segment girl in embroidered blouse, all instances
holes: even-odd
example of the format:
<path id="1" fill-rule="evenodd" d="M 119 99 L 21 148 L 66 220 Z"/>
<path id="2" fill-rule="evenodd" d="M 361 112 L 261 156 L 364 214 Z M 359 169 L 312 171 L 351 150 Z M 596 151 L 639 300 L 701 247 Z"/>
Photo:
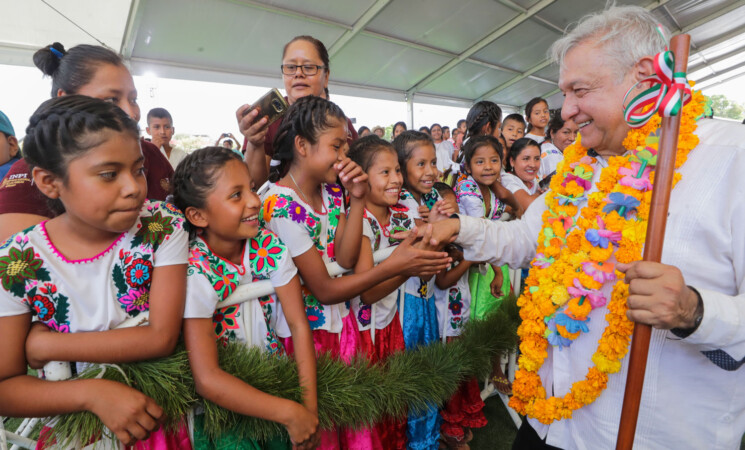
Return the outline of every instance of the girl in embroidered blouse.
<path id="1" fill-rule="evenodd" d="M 258 226 L 261 203 L 254 190 L 247 167 L 238 154 L 222 147 L 208 147 L 192 152 L 178 167 L 174 179 L 174 203 L 184 214 L 194 232 L 191 240 L 183 330 L 191 367 L 198 393 L 203 397 L 235 412 L 278 422 L 285 426 L 292 442 L 299 448 L 315 448 L 318 440 L 316 429 L 318 424 L 315 361 L 310 329 L 304 314 L 297 271 L 285 246 L 273 233 Z M 279 306 L 272 296 L 224 307 L 220 306 L 238 287 L 263 279 L 270 279 L 278 296 L 285 319 L 295 341 L 295 357 L 304 394 L 303 405 L 261 392 L 219 368 L 216 340 L 224 345 L 232 341 L 260 347 L 271 353 L 281 354 L 283 350 L 274 332 Z M 204 420 L 202 414 L 195 417 L 195 445 L 199 449 L 204 435 Z M 255 442 L 258 447 L 282 448 L 281 439 L 276 442 Z M 226 445 L 235 436 L 221 436 Z"/>
<path id="2" fill-rule="evenodd" d="M 524 137 L 532 139 L 541 144 L 547 139 L 546 132 L 546 126 L 548 125 L 550 118 L 550 113 L 547 101 L 539 96 L 530 100 L 527 104 L 525 110 L 525 119 L 527 123 L 527 129 Z"/>
<path id="3" fill-rule="evenodd" d="M 275 139 L 275 158 L 281 163 L 271 169 L 269 190 L 263 194 L 263 216 L 267 229 L 274 231 L 286 245 L 304 282 L 303 293 L 306 311 L 317 350 L 347 359 L 358 351 L 359 333 L 354 315 L 349 314 L 344 303 L 397 274 L 434 273 L 447 265 L 447 254 L 414 247 L 411 238 L 402 242 L 390 257 L 370 270 L 336 278 L 329 277 L 325 264 L 335 261 L 344 268 L 354 268 L 360 255 L 365 199 L 368 188 L 368 177 L 357 164 L 345 156 L 347 151 L 347 118 L 338 106 L 323 98 L 308 96 L 299 99 L 289 108 Z M 293 341 L 280 322 L 276 330 L 289 352 L 293 352 Z M 337 448 L 340 444 L 331 433 L 322 433 L 322 448 Z M 350 207 L 345 217 L 342 187 L 335 184 L 338 177 L 350 195 Z M 369 444 L 359 444 L 363 449 Z"/>
<path id="4" fill-rule="evenodd" d="M 0 416 L 46 417 L 84 410 L 94 413 L 126 445 L 146 438 L 159 426 L 162 410 L 153 400 L 124 384 L 98 379 L 51 382 L 26 375 L 26 361 L 34 368 L 40 368 L 50 361 L 76 361 L 92 363 L 130 362 L 166 356 L 174 350 L 180 331 L 184 303 L 188 237 L 183 229 L 183 217 L 176 209 L 157 201 L 146 201 L 146 182 L 137 125 L 126 113 L 107 101 L 71 94 L 44 102 L 31 117 L 24 143 L 24 157 L 31 168 L 35 184 L 64 213 L 18 233 L 0 245 L 0 339 L 5 351 L 0 370 Z M 138 327 L 111 329 L 149 309 L 149 323 Z M 179 436 L 187 441 L 173 442 L 172 448 L 189 448 L 188 435 Z M 85 367 L 79 363 L 73 364 L 74 371 Z"/>

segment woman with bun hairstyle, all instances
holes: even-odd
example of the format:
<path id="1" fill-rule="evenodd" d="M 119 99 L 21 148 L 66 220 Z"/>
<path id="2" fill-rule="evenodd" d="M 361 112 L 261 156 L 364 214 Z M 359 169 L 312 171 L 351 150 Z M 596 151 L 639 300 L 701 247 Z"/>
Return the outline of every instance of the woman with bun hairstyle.
<path id="1" fill-rule="evenodd" d="M 282 56 L 281 71 L 288 104 L 292 105 L 300 98 L 310 95 L 329 99 L 328 85 L 330 73 L 330 63 L 327 49 L 321 41 L 311 36 L 302 35 L 295 37 L 285 45 Z M 267 127 L 268 118 L 260 115 L 258 109 L 248 112 L 252 105 L 245 104 L 238 108 L 236 115 L 240 130 L 245 137 L 244 145 L 245 157 L 252 178 L 258 187 L 267 181 L 274 152 L 274 139 L 284 119 L 277 120 Z M 351 121 L 347 118 L 347 140 L 349 145 L 359 137 Z"/>
<path id="2" fill-rule="evenodd" d="M 137 122 L 140 118 L 140 109 L 137 103 L 137 92 L 131 75 L 120 56 L 109 49 L 101 46 L 82 44 L 66 50 L 62 44 L 56 42 L 37 51 L 33 57 L 35 65 L 46 75 L 52 79 L 51 97 L 78 94 L 105 100 L 114 104 L 124 111 L 131 118 Z M 56 216 L 59 212 L 50 208 L 46 199 L 33 183 L 28 164 L 22 159 L 13 165 L 9 172 L 19 182 L 0 186 L 0 242 L 12 234 L 42 221 Z M 153 200 L 164 200 L 169 191 L 173 170 L 167 160 L 155 146 L 148 142 L 140 139 L 140 144 L 145 160 L 147 187 L 147 198 Z"/>

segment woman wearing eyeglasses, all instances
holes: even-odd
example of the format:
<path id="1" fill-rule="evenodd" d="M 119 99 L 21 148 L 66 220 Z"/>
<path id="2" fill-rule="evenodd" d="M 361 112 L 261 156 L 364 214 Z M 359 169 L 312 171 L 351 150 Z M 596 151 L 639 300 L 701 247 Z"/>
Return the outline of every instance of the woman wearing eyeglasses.
<path id="1" fill-rule="evenodd" d="M 291 106 L 297 99 L 310 95 L 329 98 L 328 88 L 329 76 L 329 58 L 327 49 L 321 41 L 310 36 L 297 36 L 285 45 L 283 53 L 281 68 L 287 101 Z M 274 153 L 273 140 L 280 126 L 281 120 L 276 121 L 267 127 L 267 117 L 258 117 L 260 111 L 254 110 L 244 116 L 250 105 L 242 105 L 237 111 L 236 115 L 241 133 L 245 136 L 244 148 L 246 161 L 252 178 L 255 182 L 258 189 L 267 179 L 271 160 Z M 358 137 L 352 123 L 348 120 L 348 140 L 349 146 Z"/>

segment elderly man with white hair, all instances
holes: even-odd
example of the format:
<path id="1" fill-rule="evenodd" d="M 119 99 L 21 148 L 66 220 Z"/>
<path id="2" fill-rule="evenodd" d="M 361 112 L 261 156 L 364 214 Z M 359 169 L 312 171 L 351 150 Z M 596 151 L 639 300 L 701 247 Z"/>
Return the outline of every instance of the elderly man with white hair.
<path id="1" fill-rule="evenodd" d="M 634 448 L 644 449 L 699 448 L 738 448 L 745 426 L 745 353 L 745 233 L 741 228 L 745 222 L 745 128 L 738 124 L 707 120 L 700 122 L 695 133 L 700 140 L 678 172 L 682 177 L 672 191 L 661 263 L 645 262 L 617 263 L 614 255 L 607 260 L 625 274 L 629 287 L 627 318 L 653 327 Z M 565 97 L 561 115 L 580 126 L 581 143 L 591 158 L 583 158 L 593 173 L 585 192 L 590 195 L 608 187 L 598 186 L 601 171 L 613 156 L 629 154 L 622 144 L 630 129 L 623 116 L 624 96 L 631 89 L 630 99 L 648 85 L 634 86 L 654 72 L 653 57 L 664 49 L 665 43 L 656 28 L 658 22 L 651 13 L 639 7 L 623 6 L 586 17 L 552 47 L 552 55 L 561 68 L 559 85 Z M 609 449 L 615 447 L 628 368 L 628 357 L 623 357 L 617 373 L 607 374 L 607 386 L 595 400 L 573 411 L 570 418 L 544 420 L 548 425 L 531 418 L 521 427 L 513 448 Z M 446 218 L 436 224 L 435 235 L 442 241 L 457 233 L 456 243 L 463 246 L 465 259 L 515 267 L 553 264 L 552 258 L 536 254 L 537 239 L 544 226 L 544 213 L 548 209 L 544 196 L 533 203 L 519 222 L 492 222 L 468 217 Z M 567 348 L 549 340 L 548 354 L 538 372 L 547 396 L 563 397 L 597 365 L 593 358 L 607 325 L 608 306 L 601 303 L 589 313 L 589 329 L 578 334 Z M 596 291 L 610 301 L 614 282 L 606 282 Z M 578 212 L 587 207 L 586 197 L 573 198 Z M 547 314 L 546 323 L 556 318 Z"/>

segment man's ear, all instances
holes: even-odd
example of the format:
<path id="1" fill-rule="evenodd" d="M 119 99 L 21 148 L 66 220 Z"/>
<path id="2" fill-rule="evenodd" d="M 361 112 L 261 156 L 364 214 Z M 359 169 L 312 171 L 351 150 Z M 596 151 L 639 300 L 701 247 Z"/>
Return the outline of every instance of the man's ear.
<path id="1" fill-rule="evenodd" d="M 34 182 L 39 190 L 47 197 L 53 199 L 59 199 L 61 189 L 63 184 L 63 180 L 51 172 L 38 166 L 33 168 L 31 174 Z"/>
<path id="2" fill-rule="evenodd" d="M 190 206 L 185 209 L 184 214 L 187 220 L 194 226 L 200 228 L 205 228 L 208 226 L 208 222 L 202 210 L 198 208 Z"/>
<path id="3" fill-rule="evenodd" d="M 17 138 L 14 136 L 8 136 L 8 142 L 10 147 L 9 152 L 11 158 L 16 156 L 17 155 L 19 151 L 19 147 Z"/>
<path id="4" fill-rule="evenodd" d="M 632 70 L 633 70 L 634 83 L 638 82 L 654 74 L 655 73 L 654 62 L 654 57 L 650 56 L 645 56 L 638 61 L 634 66 Z"/>
<path id="5" fill-rule="evenodd" d="M 309 143 L 306 139 L 300 136 L 296 136 L 294 141 L 295 147 L 299 154 L 304 157 L 308 155 Z"/>

